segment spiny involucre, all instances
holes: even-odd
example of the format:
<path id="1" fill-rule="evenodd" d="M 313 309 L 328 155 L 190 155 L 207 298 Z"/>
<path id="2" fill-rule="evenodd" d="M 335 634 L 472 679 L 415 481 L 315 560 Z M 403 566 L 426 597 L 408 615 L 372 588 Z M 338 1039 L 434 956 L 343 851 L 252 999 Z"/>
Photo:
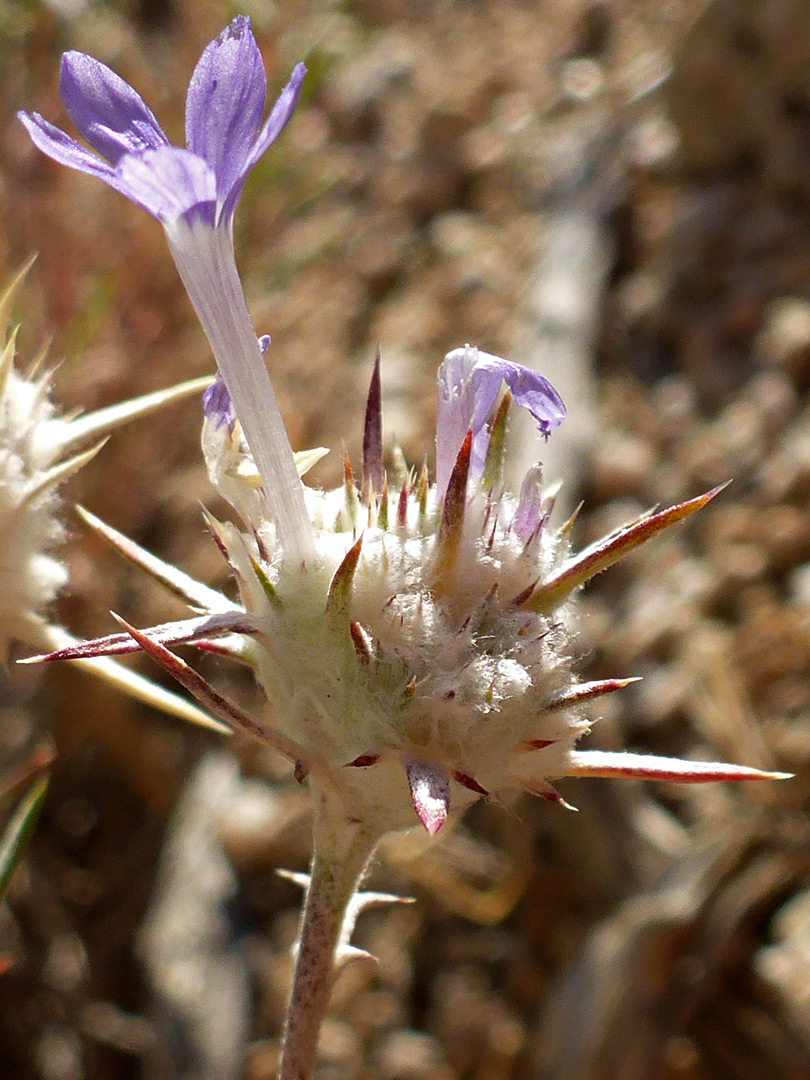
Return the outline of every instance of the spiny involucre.
<path id="1" fill-rule="evenodd" d="M 357 482 L 347 461 L 343 487 L 329 493 L 308 488 L 299 479 L 319 453 L 292 454 L 236 272 L 230 224 L 247 172 L 282 129 L 293 111 L 305 69 L 300 64 L 262 127 L 265 78 L 247 18 L 238 17 L 206 49 L 190 83 L 187 105 L 187 150 L 170 147 L 155 118 L 134 90 L 97 61 L 72 52 L 63 61 L 62 93 L 71 116 L 101 159 L 36 115 L 21 117 L 40 149 L 71 167 L 96 175 L 149 210 L 164 226 L 173 256 L 214 351 L 221 377 L 206 395 L 203 446 L 212 483 L 235 509 L 239 522 L 209 524 L 240 585 L 240 606 L 155 559 L 98 521 L 93 525 L 201 613 L 186 621 L 117 634 L 51 655 L 74 658 L 144 649 L 165 666 L 219 719 L 263 739 L 296 762 L 299 779 L 307 775 L 319 806 L 330 804 L 373 836 L 419 821 L 434 834 L 453 809 L 515 786 L 562 803 L 550 780 L 567 775 L 624 775 L 698 781 L 776 776 L 741 767 L 574 749 L 588 725 L 584 702 L 625 685 L 626 679 L 581 684 L 574 676 L 567 628 L 570 598 L 584 582 L 650 537 L 704 505 L 716 492 L 639 519 L 575 556 L 569 553 L 567 526 L 552 527 L 553 491 L 544 490 L 539 465 L 530 470 L 517 497 L 502 490 L 503 439 L 509 400 L 530 412 L 545 437 L 563 420 L 565 408 L 551 385 L 532 370 L 469 347 L 450 352 L 440 369 L 435 483 L 403 470 L 389 478 L 384 471 L 379 366 L 375 367 L 366 415 L 363 465 Z M 167 647 L 182 641 L 229 654 L 251 664 L 277 715 L 277 724 L 258 720 L 231 705 Z"/>
<path id="2" fill-rule="evenodd" d="M 296 762 L 299 779 L 308 776 L 316 797 L 339 803 L 346 816 L 377 834 L 409 827 L 418 818 L 430 834 L 476 798 L 520 788 L 565 805 L 550 781 L 567 775 L 612 775 L 695 781 L 776 776 L 738 766 L 574 749 L 589 726 L 586 702 L 625 686 L 629 680 L 578 682 L 573 670 L 569 628 L 571 596 L 582 583 L 655 534 L 706 504 L 714 492 L 631 523 L 578 555 L 570 555 L 568 523 L 553 528 L 554 489 L 544 490 L 539 465 L 529 470 L 518 498 L 502 491 L 504 435 L 509 404 L 517 394 L 543 430 L 550 430 L 564 418 L 562 403 L 546 380 L 525 368 L 466 347 L 449 354 L 439 372 L 438 483 L 408 471 L 391 483 L 383 467 L 379 359 L 375 366 L 366 414 L 363 463 L 357 479 L 346 459 L 343 486 L 330 492 L 303 487 L 312 533 L 312 555 L 304 560 L 286 550 L 266 512 L 260 479 L 224 385 L 218 380 L 206 394 L 203 447 L 212 484 L 237 512 L 238 523 L 208 520 L 212 534 L 236 575 L 241 606 L 161 564 L 99 522 L 91 522 L 119 547 L 204 612 L 194 619 L 115 635 L 58 652 L 56 658 L 147 650 L 169 669 L 219 718 L 271 743 Z M 249 662 L 276 712 L 278 727 L 270 728 L 232 707 L 165 647 L 182 641 Z M 295 455 L 297 467 L 304 473 L 325 451 Z M 502 383 L 513 388 L 497 401 Z"/>
<path id="3" fill-rule="evenodd" d="M 224 523 L 213 526 L 239 582 L 244 609 L 253 623 L 251 656 L 258 678 L 276 710 L 282 732 L 299 744 L 316 786 L 321 775 L 339 789 L 348 813 L 385 831 L 409 826 L 415 812 L 430 834 L 438 830 L 452 806 L 460 809 L 478 796 L 520 788 L 562 803 L 550 780 L 567 775 L 642 775 L 684 780 L 741 779 L 762 775 L 752 769 L 574 750 L 589 725 L 584 703 L 627 684 L 622 679 L 582 684 L 574 676 L 569 629 L 571 595 L 580 584 L 652 535 L 704 505 L 714 493 L 637 521 L 576 556 L 570 554 L 567 524 L 553 528 L 554 490 L 544 490 L 539 465 L 528 471 L 518 498 L 503 491 L 504 430 L 511 399 L 529 409 L 544 435 L 564 419 L 562 402 L 544 378 L 522 367 L 467 347 L 450 353 L 440 369 L 436 483 L 410 473 L 390 484 L 383 468 L 378 357 L 367 405 L 363 465 L 357 481 L 347 460 L 342 488 L 329 492 L 304 489 L 314 532 L 314 556 L 303 563 L 286 555 L 262 510 L 257 476 L 227 403 L 209 393 L 203 441 L 212 482 L 242 515 L 243 528 Z"/>

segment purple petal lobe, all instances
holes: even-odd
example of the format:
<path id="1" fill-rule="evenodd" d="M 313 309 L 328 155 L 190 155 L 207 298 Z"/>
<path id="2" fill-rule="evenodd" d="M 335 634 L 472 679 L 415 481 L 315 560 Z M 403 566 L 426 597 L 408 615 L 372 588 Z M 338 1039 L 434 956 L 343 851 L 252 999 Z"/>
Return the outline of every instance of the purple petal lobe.
<path id="1" fill-rule="evenodd" d="M 93 148 L 115 166 L 124 155 L 168 145 L 168 141 L 155 117 L 134 89 L 104 64 L 80 52 L 67 52 L 62 59 L 60 78 L 60 93 L 66 109 L 77 129 Z"/>
<path id="2" fill-rule="evenodd" d="M 259 132 L 266 94 L 266 81 L 261 56 L 250 28 L 250 19 L 238 15 L 205 49 L 196 67 L 188 88 L 186 108 L 186 135 L 187 147 L 206 161 L 216 176 L 218 201 L 224 204 L 235 185 L 240 184 L 247 170 L 245 164 Z"/>
<path id="3" fill-rule="evenodd" d="M 215 424 L 216 429 L 226 424 L 232 430 L 235 420 L 235 415 L 230 395 L 220 374 L 218 372 L 214 381 L 203 393 L 203 408 L 204 416 Z"/>
<path id="4" fill-rule="evenodd" d="M 202 159 L 186 150 L 172 147 L 165 147 L 158 150 L 146 152 L 139 156 L 127 156 L 122 159 L 116 174 L 116 186 L 129 198 L 140 205 L 166 226 L 180 219 L 201 219 L 213 227 L 216 215 L 215 175 Z"/>
<path id="5" fill-rule="evenodd" d="M 37 148 L 58 163 L 98 177 L 115 187 L 115 171 L 113 167 L 90 152 L 75 140 L 46 120 L 38 113 L 30 114 L 18 112 L 18 117 L 25 127 Z"/>
<path id="6" fill-rule="evenodd" d="M 222 215 L 225 219 L 232 215 L 246 176 L 250 169 L 255 165 L 278 136 L 291 118 L 299 98 L 302 84 L 307 69 L 303 63 L 297 63 L 287 84 L 276 101 L 263 127 L 241 167 L 240 171 L 224 201 Z"/>
<path id="7" fill-rule="evenodd" d="M 559 395 L 545 378 L 526 367 L 467 346 L 449 353 L 439 370 L 439 398 L 437 432 L 437 483 L 440 497 L 444 494 L 455 457 L 468 428 L 473 431 L 472 477 L 479 477 L 484 469 L 488 439 L 487 425 L 504 383 L 508 386 L 517 405 L 527 409 L 534 418 L 541 433 L 546 437 L 565 418 L 565 407 Z"/>
<path id="8" fill-rule="evenodd" d="M 486 424 L 493 410 L 499 394 L 501 380 L 505 382 L 511 392 L 515 404 L 528 410 L 536 422 L 541 433 L 545 437 L 565 419 L 566 413 L 565 406 L 556 390 L 545 378 L 530 368 L 489 354 L 479 352 L 473 375 L 475 403 L 474 429 L 479 430 Z"/>
<path id="9" fill-rule="evenodd" d="M 444 768 L 431 762 L 415 759 L 403 762 L 405 768 L 414 808 L 421 822 L 431 836 L 435 835 L 448 816 L 450 800 L 450 787 L 448 774 Z"/>

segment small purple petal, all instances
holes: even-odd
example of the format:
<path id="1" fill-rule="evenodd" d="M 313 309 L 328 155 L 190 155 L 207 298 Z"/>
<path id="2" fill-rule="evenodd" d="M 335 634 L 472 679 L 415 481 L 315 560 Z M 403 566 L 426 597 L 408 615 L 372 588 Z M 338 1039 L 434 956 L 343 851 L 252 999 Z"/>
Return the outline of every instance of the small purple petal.
<path id="1" fill-rule="evenodd" d="M 225 203 L 233 188 L 245 177 L 245 164 L 256 140 L 265 103 L 266 81 L 261 55 L 250 28 L 250 19 L 238 15 L 205 49 L 195 69 L 188 88 L 186 108 L 186 140 L 188 149 L 202 157 L 210 166 L 217 178 L 217 195 L 220 203 Z"/>
<path id="2" fill-rule="evenodd" d="M 269 347 L 271 343 L 271 336 L 268 334 L 264 335 L 260 335 L 258 338 L 259 347 L 262 355 L 264 355 Z"/>
<path id="3" fill-rule="evenodd" d="M 544 377 L 528 367 L 488 354 L 479 352 L 473 375 L 473 383 L 476 406 L 473 427 L 476 432 L 482 429 L 489 419 L 500 392 L 501 379 L 506 383 L 517 406 L 527 409 L 535 420 L 542 435 L 546 438 L 565 419 L 566 413 L 564 403 L 555 389 Z"/>
<path id="4" fill-rule="evenodd" d="M 168 145 L 168 141 L 154 115 L 134 89 L 104 64 L 80 52 L 67 52 L 62 59 L 60 78 L 60 93 L 68 114 L 79 132 L 95 150 L 115 166 L 125 154 L 136 153 Z"/>
<path id="5" fill-rule="evenodd" d="M 203 393 L 203 411 L 206 418 L 212 421 L 217 429 L 226 424 L 232 430 L 235 420 L 235 415 L 230 395 L 220 374 L 218 372 L 214 381 Z"/>
<path id="6" fill-rule="evenodd" d="M 58 163 L 98 177 L 112 186 L 116 186 L 116 175 L 113 167 L 90 152 L 75 140 L 46 120 L 38 113 L 28 114 L 21 111 L 16 114 L 25 127 L 37 148 Z"/>
<path id="7" fill-rule="evenodd" d="M 189 220 L 199 218 L 213 227 L 216 219 L 215 175 L 203 160 L 189 151 L 173 147 L 164 147 L 158 150 L 145 152 L 139 156 L 127 156 L 122 159 L 116 174 L 116 185 L 121 192 L 145 209 L 166 226 L 182 218 Z"/>
<path id="8" fill-rule="evenodd" d="M 302 83 L 307 70 L 304 64 L 299 62 L 295 67 L 287 84 L 276 101 L 261 131 L 244 161 L 223 204 L 221 215 L 225 220 L 232 215 L 246 176 L 278 136 L 291 118 L 299 99 Z"/>
<path id="9" fill-rule="evenodd" d="M 437 431 L 437 484 L 440 498 L 444 495 L 456 455 L 468 429 L 473 429 L 471 476 L 478 477 L 483 473 L 489 436 L 486 426 L 499 397 L 503 383 L 507 385 L 516 404 L 530 411 L 545 438 L 565 418 L 565 407 L 559 395 L 545 378 L 526 367 L 467 346 L 448 353 L 439 370 L 439 397 Z"/>

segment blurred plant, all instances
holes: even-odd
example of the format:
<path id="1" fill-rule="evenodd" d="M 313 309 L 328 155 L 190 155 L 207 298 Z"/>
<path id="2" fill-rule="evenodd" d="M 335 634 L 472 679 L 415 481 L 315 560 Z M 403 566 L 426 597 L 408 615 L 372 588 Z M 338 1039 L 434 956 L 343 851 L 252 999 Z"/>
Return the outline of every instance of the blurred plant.
<path id="1" fill-rule="evenodd" d="M 46 367 L 44 350 L 37 356 L 24 374 L 15 367 L 15 350 L 18 327 L 11 325 L 12 304 L 30 263 L 22 269 L 0 295 L 0 540 L 3 556 L 0 568 L 0 666 L 6 665 L 12 641 L 41 648 L 60 648 L 76 640 L 46 617 L 47 610 L 68 579 L 68 571 L 58 552 L 64 538 L 59 487 L 99 452 L 108 434 L 120 425 L 202 390 L 211 380 L 198 379 L 87 414 L 62 415 L 51 399 L 52 369 Z M 115 663 L 100 658 L 81 662 L 92 671 L 135 697 L 192 722 L 210 724 L 210 719 L 187 701 Z M 76 451 L 91 442 L 90 448 Z"/>
<path id="2" fill-rule="evenodd" d="M 15 350 L 18 327 L 10 325 L 12 304 L 30 263 L 21 269 L 0 295 L 0 544 L 3 548 L 0 569 L 0 668 L 6 668 L 13 641 L 40 648 L 64 647 L 76 640 L 46 617 L 48 609 L 68 579 L 68 570 L 58 551 L 64 537 L 58 488 L 100 450 L 107 433 L 130 419 L 147 414 L 172 401 L 199 391 L 211 380 L 197 380 L 86 415 L 60 415 L 50 396 L 52 371 L 46 368 L 44 351 L 39 354 L 24 374 L 15 367 Z M 0 781 L 0 798 L 9 797 L 25 784 L 29 785 L 13 810 L 0 837 L 0 899 L 3 898 L 33 830 L 47 790 L 46 771 L 53 755 L 49 750 L 39 750 Z M 210 718 L 185 699 L 108 659 L 96 658 L 77 662 L 136 698 L 185 719 L 210 726 Z M 75 452 L 77 448 L 95 441 L 91 448 Z"/>
<path id="3" fill-rule="evenodd" d="M 100 158 L 35 114 L 20 116 L 38 147 L 58 161 L 99 177 L 147 209 L 163 224 L 176 263 L 210 342 L 220 374 L 204 397 L 203 448 L 212 484 L 234 509 L 240 524 L 207 521 L 240 586 L 239 605 L 151 556 L 88 514 L 89 523 L 199 612 L 193 618 L 140 631 L 121 621 L 124 632 L 51 653 L 48 659 L 97 657 L 143 650 L 156 659 L 219 720 L 270 745 L 293 762 L 298 780 L 307 778 L 315 804 L 314 848 L 282 1055 L 282 1080 L 312 1075 L 318 1032 L 335 969 L 355 953 L 348 944 L 356 915 L 366 900 L 357 885 L 381 835 L 420 822 L 431 835 L 473 801 L 518 787 L 565 806 L 550 780 L 562 776 L 627 776 L 687 781 L 763 779 L 781 776 L 740 766 L 574 749 L 589 726 L 584 703 L 625 686 L 629 680 L 576 681 L 568 628 L 575 589 L 640 544 L 705 505 L 719 489 L 663 511 L 646 514 L 575 555 L 569 554 L 569 524 L 551 527 L 555 489 L 544 489 L 539 465 L 529 469 L 517 499 L 503 490 L 504 437 L 510 401 L 528 410 L 545 438 L 565 417 L 564 405 L 547 380 L 525 368 L 467 346 L 450 353 L 440 368 L 435 481 L 397 466 L 390 480 L 384 468 L 379 356 L 368 396 L 359 481 L 346 459 L 343 485 L 333 492 L 307 489 L 299 479 L 324 451 L 292 453 L 235 269 L 232 218 L 247 172 L 290 119 L 305 71 L 300 63 L 262 127 L 266 79 L 247 18 L 237 17 L 205 50 L 189 85 L 186 119 L 187 149 L 173 148 L 137 93 L 99 62 L 73 52 L 63 58 L 61 90 L 67 111 Z M 229 702 L 168 648 L 185 642 L 249 663 L 275 710 L 278 723 L 258 719 Z"/>

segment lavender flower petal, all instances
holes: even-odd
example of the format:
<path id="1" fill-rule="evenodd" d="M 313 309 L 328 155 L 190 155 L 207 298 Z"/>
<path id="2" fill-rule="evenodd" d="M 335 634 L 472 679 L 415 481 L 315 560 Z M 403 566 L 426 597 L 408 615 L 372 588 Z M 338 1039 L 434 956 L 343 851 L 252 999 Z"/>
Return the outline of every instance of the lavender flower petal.
<path id="1" fill-rule="evenodd" d="M 60 74 L 60 93 L 68 114 L 79 132 L 93 148 L 115 166 L 124 155 L 168 145 L 168 140 L 154 115 L 134 89 L 104 64 L 85 54 L 73 51 L 63 55 Z"/>
<path id="2" fill-rule="evenodd" d="M 238 15 L 205 49 L 195 69 L 188 88 L 186 108 L 186 140 L 188 149 L 202 157 L 210 166 L 217 178 L 217 195 L 221 203 L 225 201 L 234 187 L 244 179 L 245 165 L 259 130 L 266 97 L 266 79 L 260 53 L 250 29 L 250 19 Z"/>
<path id="3" fill-rule="evenodd" d="M 90 152 L 75 140 L 46 120 L 38 113 L 28 114 L 21 111 L 17 114 L 37 148 L 58 163 L 95 176 L 116 188 L 116 175 L 113 167 Z"/>
<path id="4" fill-rule="evenodd" d="M 172 256 L 208 339 L 263 484 L 264 493 L 281 541 L 292 555 L 305 559 L 311 554 L 312 528 L 305 505 L 302 487 L 283 421 L 251 320 L 236 266 L 230 230 L 222 227 L 213 228 L 196 214 L 184 214 L 165 227 Z"/>
<path id="5" fill-rule="evenodd" d="M 565 419 L 566 413 L 564 403 L 555 389 L 544 377 L 528 367 L 479 351 L 473 374 L 473 391 L 475 399 L 474 431 L 480 431 L 488 421 L 499 395 L 502 380 L 510 390 L 515 404 L 528 410 L 535 420 L 542 435 L 546 437 Z"/>
<path id="6" fill-rule="evenodd" d="M 99 177 L 155 216 L 165 228 L 172 255 L 206 333 L 263 484 L 263 493 L 281 545 L 304 562 L 312 552 L 313 537 L 298 471 L 252 324 L 235 264 L 231 219 L 247 172 L 291 118 L 306 68 L 299 64 L 257 136 L 266 88 L 260 55 L 246 18 L 239 17 L 206 49 L 194 75 L 187 99 L 188 150 L 169 146 L 157 122 L 135 92 L 100 63 L 73 53 L 66 59 L 63 89 L 71 116 L 96 149 L 114 159 L 114 169 L 39 117 L 19 114 L 37 146 L 59 162 Z"/>
<path id="7" fill-rule="evenodd" d="M 299 62 L 294 68 L 289 80 L 276 101 L 261 131 L 243 164 L 240 173 L 223 205 L 222 216 L 226 217 L 232 214 L 246 175 L 260 159 L 284 128 L 292 116 L 299 98 L 303 81 L 307 70 L 304 64 Z"/>
<path id="8" fill-rule="evenodd" d="M 470 347 L 466 346 L 448 353 L 438 372 L 439 396 L 437 431 L 437 484 L 439 496 L 444 496 L 456 456 L 467 431 L 472 428 L 473 436 L 471 475 L 476 478 L 483 473 L 488 442 L 487 424 L 504 383 L 509 387 L 516 404 L 527 409 L 535 419 L 544 438 L 565 418 L 565 407 L 559 395 L 545 378 L 529 368 Z"/>
<path id="9" fill-rule="evenodd" d="M 59 89 L 67 110 L 80 133 L 105 160 L 100 159 L 38 114 L 17 113 L 37 147 L 57 162 L 98 177 L 146 209 L 164 224 L 191 211 L 197 199 L 201 218 L 228 228 L 247 173 L 287 124 L 296 105 L 306 68 L 299 63 L 259 133 L 266 92 L 266 82 L 261 57 L 246 16 L 238 16 L 205 50 L 195 70 L 188 90 L 186 125 L 189 159 L 157 157 L 158 151 L 180 152 L 169 143 L 155 116 L 132 87 L 102 63 L 80 52 L 69 52 L 63 57 Z M 148 162 L 157 172 L 151 180 L 134 161 Z M 207 171 L 215 183 L 213 196 Z M 216 213 L 211 212 L 212 199 L 216 202 Z M 197 157 L 198 165 L 191 164 L 190 157 Z"/>
<path id="10" fill-rule="evenodd" d="M 478 350 L 466 347 L 448 353 L 438 372 L 438 407 L 436 441 L 436 469 L 438 496 L 443 499 L 460 448 L 472 421 L 475 410 L 472 376 Z"/>
<path id="11" fill-rule="evenodd" d="M 216 181 L 213 173 L 203 160 L 189 151 L 168 146 L 154 151 L 148 151 L 138 156 L 125 156 L 117 169 L 114 186 L 134 202 L 141 206 L 166 226 L 182 218 L 201 220 L 213 228 L 216 216 Z"/>
<path id="12" fill-rule="evenodd" d="M 235 419 L 235 415 L 230 395 L 220 374 L 218 372 L 214 381 L 203 393 L 203 411 L 206 418 L 212 421 L 217 429 L 225 425 L 232 429 Z"/>

